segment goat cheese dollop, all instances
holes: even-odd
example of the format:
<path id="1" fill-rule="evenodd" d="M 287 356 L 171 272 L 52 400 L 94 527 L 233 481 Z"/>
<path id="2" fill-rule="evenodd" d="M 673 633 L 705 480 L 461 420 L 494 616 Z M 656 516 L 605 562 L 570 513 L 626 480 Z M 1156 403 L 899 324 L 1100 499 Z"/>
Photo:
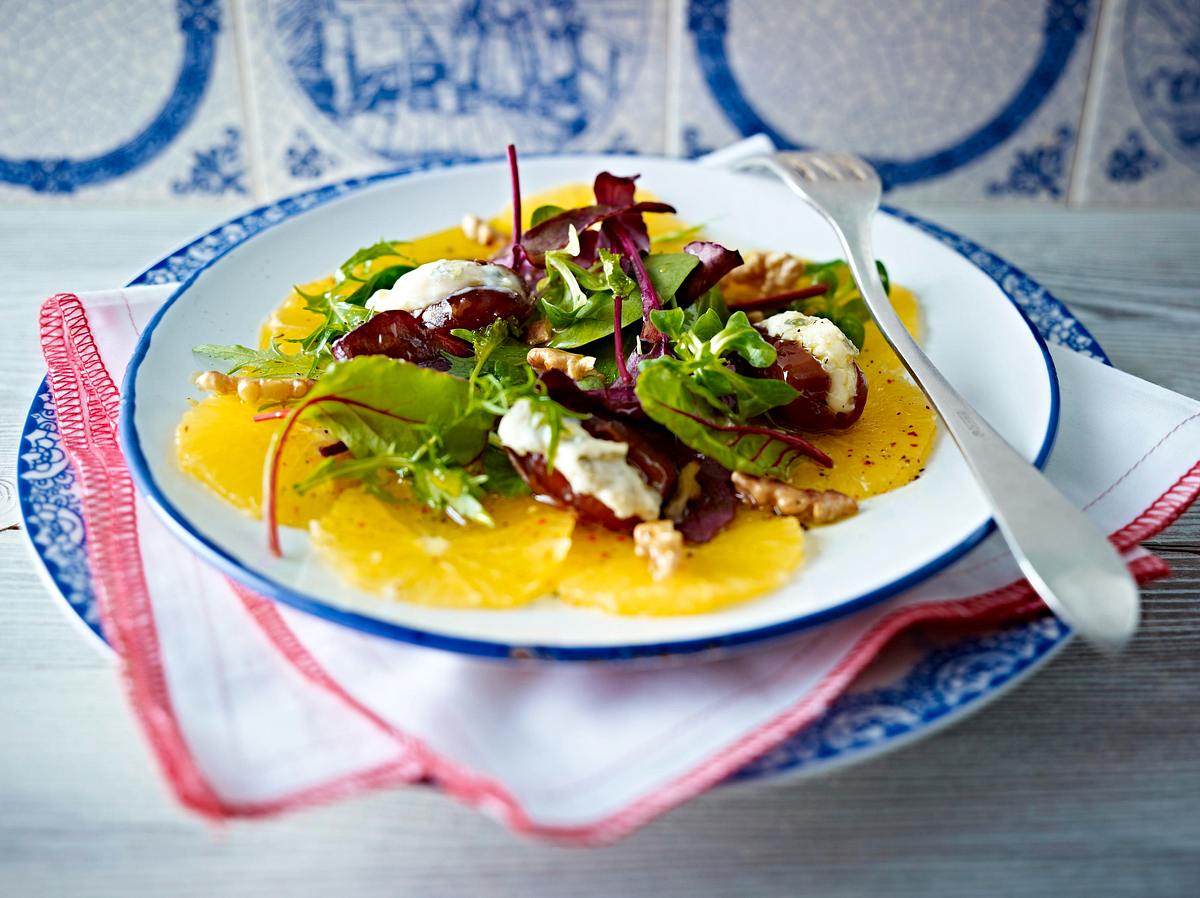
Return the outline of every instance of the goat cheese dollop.
<path id="1" fill-rule="evenodd" d="M 859 351 L 852 341 L 830 320 L 806 315 L 792 310 L 766 318 L 759 326 L 771 337 L 800 343 L 817 361 L 831 380 L 825 401 L 834 412 L 848 412 L 854 407 L 858 375 L 855 364 Z"/>
<path id="2" fill-rule="evenodd" d="M 662 496 L 648 485 L 638 470 L 627 461 L 628 443 L 595 438 L 587 432 L 576 419 L 564 417 L 554 458 L 554 470 L 561 473 L 576 493 L 592 495 L 620 518 L 658 519 Z M 521 399 L 500 420 L 497 432 L 502 445 L 520 455 L 547 455 L 552 431 L 529 399 Z"/>
<path id="3" fill-rule="evenodd" d="M 523 297 L 525 293 L 523 283 L 511 269 L 498 265 L 467 260 L 443 259 L 421 265 L 402 275 L 390 289 L 379 290 L 367 300 L 366 307 L 377 312 L 399 310 L 415 313 L 454 294 L 477 288 L 505 290 Z"/>

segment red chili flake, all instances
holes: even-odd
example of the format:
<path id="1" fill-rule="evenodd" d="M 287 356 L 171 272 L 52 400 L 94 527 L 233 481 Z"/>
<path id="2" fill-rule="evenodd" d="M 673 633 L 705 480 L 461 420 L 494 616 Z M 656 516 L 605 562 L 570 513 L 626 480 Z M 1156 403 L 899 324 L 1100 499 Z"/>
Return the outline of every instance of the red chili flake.
<path id="1" fill-rule="evenodd" d="M 545 525 L 546 521 L 547 520 L 543 517 L 536 520 L 536 524 L 539 525 Z"/>
<path id="2" fill-rule="evenodd" d="M 864 459 L 863 464 L 869 466 L 874 464 L 874 462 L 868 459 Z"/>
<path id="3" fill-rule="evenodd" d="M 919 436 L 918 432 L 914 430 L 913 431 L 909 431 L 908 430 L 907 435 L 914 438 Z"/>
<path id="4" fill-rule="evenodd" d="M 599 557 L 602 559 L 607 559 L 611 557 L 610 553 L 606 551 L 602 551 L 604 552 L 601 552 Z"/>
<path id="5" fill-rule="evenodd" d="M 914 444 L 910 444 L 910 447 L 915 448 L 916 448 L 920 445 L 915 443 Z"/>
<path id="6" fill-rule="evenodd" d="M 891 447 L 895 447 L 897 444 L 897 442 L 896 441 L 892 441 L 890 444 Z"/>

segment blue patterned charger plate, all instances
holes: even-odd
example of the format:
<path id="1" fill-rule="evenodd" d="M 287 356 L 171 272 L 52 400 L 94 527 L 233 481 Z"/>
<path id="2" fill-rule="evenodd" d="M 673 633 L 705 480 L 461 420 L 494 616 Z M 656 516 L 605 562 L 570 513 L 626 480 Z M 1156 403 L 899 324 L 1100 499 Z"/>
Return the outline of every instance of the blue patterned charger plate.
<path id="1" fill-rule="evenodd" d="M 957 720 L 1003 693 L 1050 659 L 1068 641 L 1070 630 L 1051 617 L 1006 626 L 992 632 L 939 644 L 916 644 L 881 660 L 872 685 L 855 687 L 838 699 L 823 716 L 734 777 L 740 782 L 810 775 L 869 757 L 921 738 Z M 62 450 L 52 396 L 44 380 L 32 402 L 22 432 L 17 474 L 19 502 L 25 531 L 53 596 L 103 646 L 103 641 L 86 554 L 86 536 L 75 475 Z M 969 240 L 907 213 L 889 208 L 890 213 L 930 234 L 985 271 L 1026 314 L 1044 339 L 1107 362 L 1107 357 L 1093 337 L 1055 297 L 1018 269 Z M 132 284 L 180 282 L 246 237 L 308 208 L 389 174 L 326 186 L 264 206 L 219 227 L 174 252 L 136 278 Z"/>

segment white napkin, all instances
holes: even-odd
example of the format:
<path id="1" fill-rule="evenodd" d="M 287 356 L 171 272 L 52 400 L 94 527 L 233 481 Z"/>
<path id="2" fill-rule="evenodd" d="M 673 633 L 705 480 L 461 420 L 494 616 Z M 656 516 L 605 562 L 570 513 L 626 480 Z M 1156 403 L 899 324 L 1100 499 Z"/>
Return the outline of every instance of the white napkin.
<path id="1" fill-rule="evenodd" d="M 43 342 L 65 448 L 80 474 L 92 567 L 105 633 L 120 655 L 131 702 L 174 793 L 188 806 L 213 817 L 265 814 L 391 784 L 428 780 L 527 833 L 585 842 L 613 840 L 724 778 L 815 719 L 901 629 L 921 620 L 1003 618 L 1041 608 L 995 535 L 942 574 L 887 603 L 788 639 L 717 660 L 690 659 L 660 670 L 576 664 L 517 668 L 365 636 L 245 593 L 183 548 L 134 493 L 116 441 L 117 386 L 141 330 L 175 285 L 52 297 L 42 309 Z M 1162 576 L 1166 566 L 1136 544 L 1169 524 L 1200 491 L 1198 404 L 1065 350 L 1053 349 L 1063 400 L 1058 441 L 1046 473 L 1116 539 L 1139 578 Z M 713 165 L 774 147 L 762 137 L 740 142 L 703 160 Z"/>
<path id="2" fill-rule="evenodd" d="M 527 833 L 588 842 L 612 840 L 719 781 L 820 714 L 895 633 L 917 620 L 1008 615 L 1037 607 L 1001 542 L 994 536 L 933 580 L 884 604 L 794 637 L 719 660 L 691 660 L 658 670 L 570 664 L 517 668 L 363 635 L 244 594 L 188 552 L 133 493 L 115 442 L 116 387 L 138 334 L 171 286 L 54 296 L 43 309 L 43 339 L 65 447 L 81 473 L 92 565 L 106 633 L 120 654 L 131 701 L 170 783 L 182 802 L 212 817 L 264 814 L 389 784 L 428 780 Z M 1116 539 L 1138 574 L 1160 575 L 1164 567 L 1136 544 L 1169 523 L 1200 489 L 1200 404 L 1083 357 L 1055 348 L 1063 402 L 1059 438 L 1046 473 Z"/>

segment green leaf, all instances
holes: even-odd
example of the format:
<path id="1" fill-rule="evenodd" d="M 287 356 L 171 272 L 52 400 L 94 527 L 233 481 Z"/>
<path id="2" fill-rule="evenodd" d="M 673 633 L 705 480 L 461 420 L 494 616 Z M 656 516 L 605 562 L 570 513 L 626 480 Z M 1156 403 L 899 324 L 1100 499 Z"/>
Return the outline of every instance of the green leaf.
<path id="1" fill-rule="evenodd" d="M 262 378 L 278 378 L 311 377 L 315 374 L 316 359 L 309 353 L 285 354 L 273 346 L 266 350 L 257 350 L 239 344 L 227 345 L 203 344 L 193 348 L 193 352 L 203 357 L 230 363 L 227 374 L 240 374 Z"/>
<path id="2" fill-rule="evenodd" d="M 650 313 L 650 321 L 655 328 L 675 341 L 682 340 L 691 328 L 685 320 L 684 309 L 669 309 L 655 310 Z"/>
<path id="3" fill-rule="evenodd" d="M 357 457 L 416 453 L 429 444 L 438 444 L 449 460 L 462 465 L 478 456 L 484 448 L 494 417 L 483 409 L 472 409 L 470 383 L 459 378 L 382 356 L 363 356 L 334 364 L 316 383 L 304 401 L 308 403 L 321 396 L 342 397 L 380 410 L 386 414 L 339 402 L 310 403 L 305 413 L 320 420 Z"/>
<path id="4" fill-rule="evenodd" d="M 298 287 L 293 287 L 294 291 L 305 300 L 306 310 L 324 318 L 304 339 L 290 341 L 298 344 L 302 352 L 310 354 L 318 360 L 317 370 L 322 369 L 332 361 L 329 347 L 339 337 L 353 330 L 369 319 L 373 313 L 361 306 L 347 303 L 338 299 L 329 291 L 314 295 L 305 293 Z"/>
<path id="5" fill-rule="evenodd" d="M 403 264 L 398 264 L 383 268 L 362 280 L 357 288 L 348 295 L 340 297 L 340 302 L 352 305 L 363 306 L 377 290 L 390 289 L 403 274 L 413 270 L 415 266 Z"/>
<path id="6" fill-rule="evenodd" d="M 776 350 L 750 323 L 745 313 L 740 311 L 730 316 L 723 328 L 709 339 L 710 352 L 719 358 L 731 352 L 738 354 L 753 366 L 759 368 L 766 368 L 776 361 Z M 699 319 L 693 330 L 700 335 L 720 324 L 720 318 L 711 310 Z"/>
<path id="7" fill-rule="evenodd" d="M 641 310 L 641 295 L 635 280 L 625 273 L 621 265 L 621 256 L 604 249 L 599 249 L 599 258 L 607 287 L 615 294 L 621 296 L 624 300 L 633 302 Z"/>
<path id="8" fill-rule="evenodd" d="M 865 339 L 865 323 L 871 320 L 871 314 L 864 300 L 857 296 L 840 305 L 829 317 L 838 328 L 861 350 Z"/>
<path id="9" fill-rule="evenodd" d="M 582 319 L 595 317 L 602 293 L 606 288 L 605 279 L 599 274 L 586 270 L 573 261 L 580 251 L 578 235 L 573 225 L 569 229 L 568 243 L 563 249 L 546 252 L 545 259 L 547 278 L 542 282 L 539 301 L 541 308 L 555 330 L 566 329 Z"/>
<path id="10" fill-rule="evenodd" d="M 473 370 L 477 374 L 494 356 L 498 356 L 506 350 L 511 350 L 522 353 L 515 356 L 514 361 L 523 361 L 528 350 L 519 347 L 512 339 L 512 331 L 507 321 L 498 319 L 475 331 L 458 328 L 451 331 L 452 335 L 456 336 L 471 344 L 474 354 Z"/>
<path id="11" fill-rule="evenodd" d="M 465 360 L 450 356 L 451 372 L 466 379 L 471 390 L 470 409 L 483 409 L 493 415 L 504 415 L 520 398 L 531 397 L 538 401 L 543 398 L 539 392 L 537 375 L 527 361 L 529 347 L 515 340 L 510 326 L 502 319 L 474 332 L 459 329 L 451 332 L 473 344 L 475 355 Z"/>
<path id="12" fill-rule="evenodd" d="M 724 325 L 721 319 L 714 310 L 708 310 L 701 315 L 691 324 L 691 331 L 697 339 L 711 343 L 715 337 L 722 333 Z M 710 348 L 711 353 L 719 357 L 722 353 L 714 348 Z"/>
<path id="13" fill-rule="evenodd" d="M 730 313 L 719 288 L 714 286 L 691 305 L 685 309 L 686 319 L 689 326 L 707 311 L 711 310 L 718 315 L 722 322 L 728 319 Z"/>
<path id="14" fill-rule="evenodd" d="M 734 417 L 714 409 L 703 388 L 697 384 L 686 364 L 676 359 L 663 358 L 643 363 L 639 370 L 636 392 L 643 409 L 648 416 L 671 431 L 685 444 L 716 461 L 727 469 L 786 480 L 799 455 L 793 447 L 767 433 L 748 433 L 735 430 L 741 423 Z M 763 383 L 776 383 L 786 387 L 782 382 L 763 380 Z"/>
<path id="15" fill-rule="evenodd" d="M 693 364 L 693 368 L 698 371 L 709 367 L 726 368 L 720 360 L 729 353 L 736 353 L 752 365 L 761 368 L 771 365 L 777 356 L 775 350 L 750 323 L 744 311 L 735 312 L 723 325 L 717 313 L 710 308 L 688 326 L 684 309 L 654 310 L 650 316 L 652 324 L 672 338 L 676 352 L 680 358 Z"/>
<path id="16" fill-rule="evenodd" d="M 339 269 L 345 277 L 355 280 L 363 280 L 354 274 L 354 269 L 359 265 L 384 256 L 397 256 L 408 259 L 403 253 L 397 250 L 396 245 L 400 241 L 387 241 L 381 240 L 376 243 L 359 249 L 346 261 L 340 265 Z"/>
<path id="17" fill-rule="evenodd" d="M 531 228 L 535 227 L 550 218 L 557 216 L 566 210 L 556 205 L 544 205 L 535 209 L 532 215 L 531 222 Z"/>
<path id="18" fill-rule="evenodd" d="M 493 527 L 494 523 L 481 503 L 483 477 L 469 474 L 464 468 L 434 464 L 417 464 L 408 473 L 408 479 L 412 486 L 415 496 L 430 508 L 444 511 L 460 522 L 473 522 Z"/>
<path id="19" fill-rule="evenodd" d="M 614 319 L 614 293 L 619 293 L 623 298 L 621 311 L 622 327 L 628 326 L 642 319 L 641 297 L 635 281 L 624 272 L 620 264 L 621 257 L 602 248 L 599 252 L 603 282 L 607 289 L 590 294 L 587 305 L 577 309 L 570 320 L 560 319 L 556 321 L 553 313 L 547 308 L 547 314 L 556 330 L 549 344 L 553 348 L 575 348 L 605 338 L 613 333 Z"/>
<path id="20" fill-rule="evenodd" d="M 648 255 L 644 261 L 647 272 L 661 302 L 666 305 L 674 299 L 675 295 L 688 276 L 699 264 L 698 258 L 689 253 L 665 253 Z M 640 305 L 640 292 L 637 298 Z"/>
<path id="21" fill-rule="evenodd" d="M 429 459 L 414 459 L 408 455 L 391 453 L 348 459 L 330 459 L 323 463 L 307 478 L 296 486 L 297 491 L 304 492 L 325 481 L 333 479 L 360 481 L 372 493 L 386 500 L 392 500 L 396 497 L 385 488 L 386 480 L 380 474 L 391 474 L 409 483 L 416 498 L 431 509 L 444 511 L 461 523 L 469 521 L 491 526 L 494 522 L 481 503 L 483 475 L 470 475 L 464 468 Z"/>
<path id="22" fill-rule="evenodd" d="M 576 271 L 586 274 L 571 261 L 580 253 L 580 245 L 577 231 L 573 225 L 569 225 L 567 244 L 560 250 L 545 252 L 545 265 L 550 283 L 546 290 L 552 291 L 556 280 L 561 285 L 559 302 L 555 304 L 555 309 L 565 314 L 573 313 L 587 306 L 590 298 L 581 285 Z"/>
<path id="23" fill-rule="evenodd" d="M 613 297 L 611 292 L 593 294 L 593 303 L 586 317 L 579 319 L 557 331 L 549 343 L 550 347 L 567 349 L 579 347 L 612 335 L 614 322 Z M 624 298 L 622 305 L 622 327 L 626 327 L 642 319 L 641 299 Z"/>
<path id="24" fill-rule="evenodd" d="M 876 266 L 885 291 L 890 298 L 891 286 L 890 277 L 886 267 L 882 261 L 876 260 Z"/>
<path id="25" fill-rule="evenodd" d="M 484 454 L 482 463 L 485 479 L 482 485 L 487 492 L 508 497 L 530 495 L 530 489 L 513 467 L 506 453 L 495 446 L 489 446 Z"/>
<path id="26" fill-rule="evenodd" d="M 583 270 L 570 259 L 578 252 L 577 239 L 569 243 L 562 258 L 555 252 L 546 253 L 549 280 L 542 292 L 541 307 L 555 330 L 549 345 L 555 348 L 576 348 L 602 339 L 612 334 L 614 321 L 613 302 L 614 293 L 622 296 L 622 327 L 630 326 L 642 318 L 641 295 L 635 280 L 621 268 L 621 256 L 604 249 L 599 250 L 600 271 L 594 272 Z M 684 253 L 650 255 L 646 260 L 647 271 L 661 299 L 669 302 L 690 272 L 699 263 L 695 257 Z"/>

